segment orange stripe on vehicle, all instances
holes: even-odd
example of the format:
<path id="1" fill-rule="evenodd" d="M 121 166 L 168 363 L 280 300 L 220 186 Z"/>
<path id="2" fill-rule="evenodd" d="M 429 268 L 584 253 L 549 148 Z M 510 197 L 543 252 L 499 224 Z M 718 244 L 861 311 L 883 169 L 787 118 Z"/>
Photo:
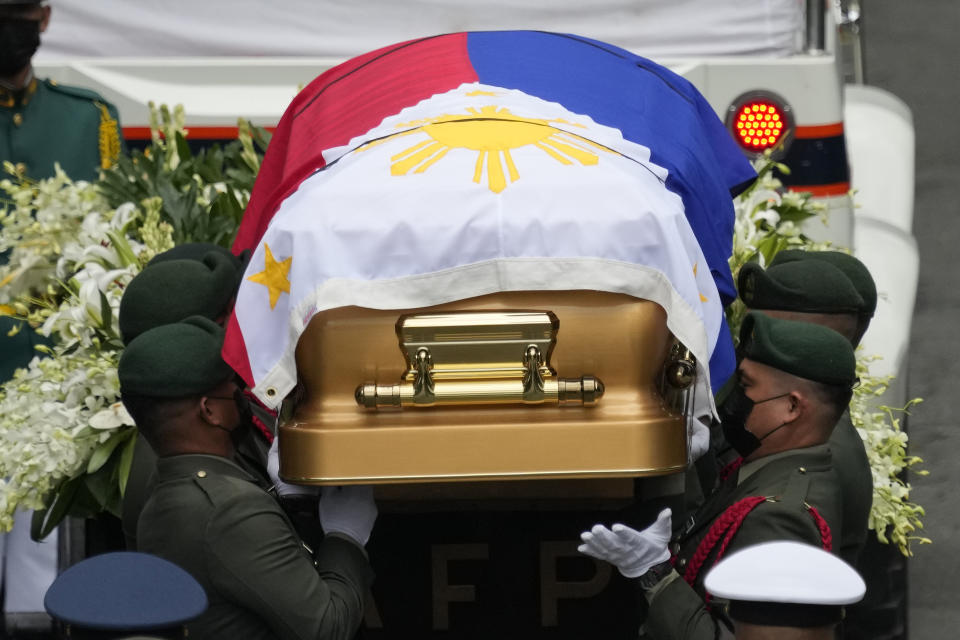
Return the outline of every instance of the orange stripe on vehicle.
<path id="1" fill-rule="evenodd" d="M 834 124 L 807 126 L 796 126 L 794 133 L 795 138 L 802 139 L 809 139 L 835 137 L 843 135 L 844 131 L 843 122 Z"/>
<path id="2" fill-rule="evenodd" d="M 188 135 L 188 139 L 197 140 L 217 140 L 232 139 L 238 137 L 239 129 L 235 126 L 187 126 Z M 123 127 L 123 135 L 126 140 L 149 140 L 151 136 L 151 131 L 149 127 L 132 127 Z M 264 127 L 268 131 L 273 132 L 276 126 Z"/>
<path id="3" fill-rule="evenodd" d="M 841 196 L 848 194 L 851 188 L 849 182 L 834 183 L 821 185 L 789 185 L 788 190 L 795 192 L 804 192 L 809 193 L 815 197 Z"/>

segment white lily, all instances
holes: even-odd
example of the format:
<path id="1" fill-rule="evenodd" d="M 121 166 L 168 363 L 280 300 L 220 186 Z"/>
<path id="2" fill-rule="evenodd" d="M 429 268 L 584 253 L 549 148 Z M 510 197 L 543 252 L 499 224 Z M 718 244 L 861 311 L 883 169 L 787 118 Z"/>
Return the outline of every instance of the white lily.
<path id="1" fill-rule="evenodd" d="M 122 402 L 115 402 L 106 408 L 101 410 L 89 418 L 89 423 L 92 428 L 100 430 L 111 430 L 121 426 L 135 426 L 135 424 Z"/>

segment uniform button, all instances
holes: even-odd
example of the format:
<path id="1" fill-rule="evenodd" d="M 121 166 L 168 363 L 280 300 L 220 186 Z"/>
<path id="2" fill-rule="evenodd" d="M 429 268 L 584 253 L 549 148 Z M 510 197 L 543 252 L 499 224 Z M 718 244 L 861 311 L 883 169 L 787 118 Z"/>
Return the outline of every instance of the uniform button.
<path id="1" fill-rule="evenodd" d="M 207 476 L 207 472 L 203 470 L 199 470 L 196 475 L 200 478 L 204 478 Z"/>
<path id="2" fill-rule="evenodd" d="M 685 559 L 680 559 L 677 564 L 677 568 L 679 572 L 683 572 L 685 570 L 687 563 L 687 559 L 683 558 Z"/>
<path id="3" fill-rule="evenodd" d="M 17 113 L 13 115 L 13 124 L 18 127 L 22 124 L 23 120 L 23 117 L 21 113 Z"/>
<path id="4" fill-rule="evenodd" d="M 799 473 L 804 474 L 806 474 L 807 471 L 805 467 L 799 467 L 798 469 Z"/>

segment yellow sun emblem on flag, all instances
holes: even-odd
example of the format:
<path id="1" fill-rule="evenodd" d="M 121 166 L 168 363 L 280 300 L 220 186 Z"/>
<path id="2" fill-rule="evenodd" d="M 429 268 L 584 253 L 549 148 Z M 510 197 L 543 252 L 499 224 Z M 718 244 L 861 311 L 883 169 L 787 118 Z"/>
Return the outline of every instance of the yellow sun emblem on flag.
<path id="1" fill-rule="evenodd" d="M 499 194 L 511 183 L 521 179 L 511 151 L 522 147 L 533 146 L 563 165 L 593 166 L 599 163 L 599 152 L 616 153 L 607 148 L 577 135 L 554 127 L 550 123 L 560 123 L 580 127 L 584 126 L 562 120 L 548 120 L 516 116 L 507 108 L 492 105 L 479 108 L 468 107 L 465 114 L 447 115 L 402 124 L 397 126 L 417 126 L 397 136 L 425 133 L 428 138 L 391 157 L 391 175 L 398 176 L 423 173 L 454 149 L 465 149 L 477 153 L 472 181 L 480 185 L 485 172 L 488 189 Z"/>

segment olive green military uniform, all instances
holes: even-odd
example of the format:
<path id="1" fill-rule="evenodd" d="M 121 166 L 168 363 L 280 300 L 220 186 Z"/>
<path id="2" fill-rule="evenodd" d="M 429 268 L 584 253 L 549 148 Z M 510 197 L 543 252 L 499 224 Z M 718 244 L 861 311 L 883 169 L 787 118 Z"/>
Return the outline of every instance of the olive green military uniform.
<path id="1" fill-rule="evenodd" d="M 676 574 L 658 584 L 648 595 L 650 602 L 646 628 L 649 637 L 660 640 L 698 639 L 713 640 L 717 635 L 719 622 L 715 616 L 723 616 L 721 603 L 713 603 L 712 614 L 705 604 L 703 580 L 717 558 L 726 536 L 722 534 L 707 556 L 692 587 L 682 577 L 713 525 L 734 505 L 745 499 L 760 496 L 767 499 L 748 512 L 729 540 L 723 556 L 751 545 L 774 540 L 789 540 L 824 546 L 824 537 L 809 507 L 813 507 L 829 527 L 828 539 L 842 540 L 841 522 L 843 506 L 839 490 L 839 478 L 833 466 L 828 445 L 817 446 L 783 452 L 754 460 L 726 478 L 698 511 L 685 523 L 672 548 L 676 553 Z"/>
<path id="2" fill-rule="evenodd" d="M 855 566 L 868 534 L 868 524 L 873 498 L 873 482 L 872 471 L 863 440 L 852 423 L 848 412 L 844 412 L 828 440 L 843 502 L 842 514 L 843 538 L 837 541 L 837 553 L 848 563 Z M 723 446 L 722 435 L 716 428 L 713 432 L 716 439 L 711 441 L 711 449 L 687 471 L 687 509 L 693 510 L 691 505 L 701 504 L 702 495 L 709 494 L 710 488 L 716 484 L 722 467 L 731 462 L 735 452 L 727 451 L 725 457 L 717 452 Z M 719 404 L 724 390 L 717 394 Z"/>
<path id="3" fill-rule="evenodd" d="M 52 81 L 33 79 L 24 90 L 14 93 L 0 87 L 0 164 L 7 161 L 24 166 L 27 177 L 37 180 L 53 176 L 55 162 L 74 180 L 96 180 L 101 169 L 113 165 L 123 147 L 122 138 L 116 109 L 92 91 L 57 84 Z M 0 316 L 0 382 L 9 379 L 17 368 L 25 366 L 34 355 L 40 338 L 26 326 L 15 336 L 9 338 L 6 334 L 20 322 Z M 7 259 L 0 253 L 0 264 Z M 5 176 L 0 169 L 0 178 Z"/>
<path id="4" fill-rule="evenodd" d="M 122 502 L 121 522 L 127 550 L 137 550 L 137 525 L 145 504 L 156 484 L 156 465 L 158 458 L 142 434 L 138 434 L 133 458 Z M 244 436 L 236 442 L 235 462 L 254 479 L 263 490 L 270 490 L 272 483 L 266 470 L 267 456 L 270 445 L 265 436 L 254 424 L 243 425 Z M 252 409 L 265 424 L 272 424 L 272 417 L 268 416 L 266 410 L 252 404 Z"/>
<path id="5" fill-rule="evenodd" d="M 766 271 L 754 264 L 746 266 L 738 276 L 738 288 L 745 303 L 752 309 L 858 315 L 862 318 L 872 317 L 877 303 L 876 287 L 866 267 L 852 256 L 836 251 L 814 252 L 787 250 L 777 254 Z M 838 554 L 854 567 L 868 535 L 868 521 L 873 499 L 873 475 L 863 441 L 846 411 L 832 432 L 829 442 L 843 497 L 843 538 L 837 540 Z"/>
<path id="6" fill-rule="evenodd" d="M 137 528 L 140 550 L 166 558 L 190 572 L 205 589 L 210 603 L 206 612 L 189 626 L 190 637 L 204 639 L 345 639 L 353 636 L 362 620 L 364 597 L 372 575 L 363 549 L 347 539 L 328 535 L 314 558 L 301 543 L 286 515 L 271 496 L 261 489 L 254 478 L 226 458 L 208 455 L 182 455 L 159 459 L 156 488 L 145 506 Z"/>
<path id="7" fill-rule="evenodd" d="M 228 314 L 243 272 L 244 262 L 224 248 L 208 243 L 185 243 L 155 256 L 127 286 L 119 310 L 119 325 L 125 344 L 152 328 L 182 320 L 193 315 L 200 315 L 214 321 Z M 137 549 L 136 532 L 138 519 L 154 485 L 157 457 L 141 434 L 137 440 L 123 499 L 121 518 L 127 549 Z M 250 398 L 251 415 L 241 426 L 242 431 L 234 442 L 236 450 L 235 461 L 256 479 L 265 490 L 272 485 L 266 469 L 267 455 L 272 439 L 266 434 L 274 428 L 275 416 Z M 261 426 L 250 423 L 257 420 Z"/>
<path id="8" fill-rule="evenodd" d="M 852 566 L 856 567 L 858 558 L 869 534 L 868 527 L 873 498 L 873 480 L 872 471 L 863 440 L 852 423 L 848 412 L 844 412 L 834 429 L 828 442 L 832 455 L 836 472 L 839 478 L 843 503 L 842 523 L 843 529 L 842 537 L 837 540 L 837 550 L 839 555 Z"/>

